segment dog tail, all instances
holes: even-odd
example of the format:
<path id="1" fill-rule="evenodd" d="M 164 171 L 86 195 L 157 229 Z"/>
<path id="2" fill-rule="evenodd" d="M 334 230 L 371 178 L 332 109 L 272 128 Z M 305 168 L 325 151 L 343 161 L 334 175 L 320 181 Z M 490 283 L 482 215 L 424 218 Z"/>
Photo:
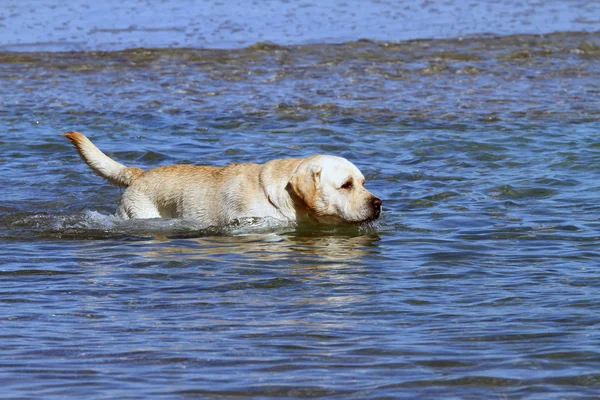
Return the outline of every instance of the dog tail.
<path id="1" fill-rule="evenodd" d="M 87 137 L 80 133 L 76 132 L 67 132 L 64 135 L 74 146 L 81 157 L 95 173 L 104 178 L 114 185 L 127 187 L 140 175 L 144 172 L 140 168 L 127 167 L 113 160 L 98 149 Z"/>

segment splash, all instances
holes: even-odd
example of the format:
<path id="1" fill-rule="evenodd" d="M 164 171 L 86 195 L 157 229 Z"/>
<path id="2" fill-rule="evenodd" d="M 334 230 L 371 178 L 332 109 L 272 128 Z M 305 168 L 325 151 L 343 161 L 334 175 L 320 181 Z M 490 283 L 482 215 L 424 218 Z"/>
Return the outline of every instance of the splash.
<path id="1" fill-rule="evenodd" d="M 360 225 L 343 227 L 300 227 L 295 224 L 271 218 L 249 218 L 237 219 L 225 226 L 218 227 L 204 225 L 195 220 L 159 218 L 153 219 L 138 219 L 124 220 L 112 215 L 103 214 L 99 212 L 87 210 L 83 212 L 70 215 L 54 215 L 46 213 L 21 213 L 4 216 L 0 221 L 5 226 L 2 235 L 5 239 L 37 239 L 41 238 L 56 239 L 96 240 L 109 239 L 122 239 L 131 240 L 153 238 L 166 238 L 241 235 L 261 233 L 276 233 L 295 232 L 300 235 L 363 234 L 372 234 L 381 229 L 381 222 L 372 222 Z"/>
<path id="2" fill-rule="evenodd" d="M 274 219 L 266 218 L 247 218 L 234 221 L 225 227 L 217 227 L 204 225 L 195 220 L 159 218 L 155 219 L 140 219 L 124 220 L 112 215 L 108 215 L 95 211 L 87 211 L 71 215 L 50 215 L 46 213 L 26 214 L 21 213 L 3 217 L 2 222 L 6 227 L 4 234 L 5 238 L 55 238 L 87 240 L 117 238 L 132 239 L 154 237 L 192 237 L 214 235 L 232 235 L 270 231 L 276 229 L 288 229 L 294 226 Z"/>

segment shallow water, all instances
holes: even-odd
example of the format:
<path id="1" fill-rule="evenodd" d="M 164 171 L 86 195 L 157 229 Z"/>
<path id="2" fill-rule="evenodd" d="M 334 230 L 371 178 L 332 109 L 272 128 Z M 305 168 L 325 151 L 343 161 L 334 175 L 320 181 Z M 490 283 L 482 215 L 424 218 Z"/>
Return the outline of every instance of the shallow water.
<path id="1" fill-rule="evenodd" d="M 6 398 L 222 398 L 226 397 L 427 398 L 596 398 L 599 388 L 599 208 L 600 38 L 596 32 L 395 42 L 355 41 L 339 44 L 276 45 L 267 43 L 232 50 L 142 49 L 113 52 L 58 52 L 0 53 L 0 186 L 1 329 L 0 381 Z M 172 163 L 221 164 L 330 153 L 350 158 L 365 174 L 368 188 L 384 200 L 384 216 L 370 227 L 313 231 L 271 227 L 270 221 L 242 221 L 226 230 L 206 229 L 188 221 L 120 221 L 112 217 L 121 192 L 91 173 L 60 133 L 79 129 L 119 162 L 144 169 Z"/>

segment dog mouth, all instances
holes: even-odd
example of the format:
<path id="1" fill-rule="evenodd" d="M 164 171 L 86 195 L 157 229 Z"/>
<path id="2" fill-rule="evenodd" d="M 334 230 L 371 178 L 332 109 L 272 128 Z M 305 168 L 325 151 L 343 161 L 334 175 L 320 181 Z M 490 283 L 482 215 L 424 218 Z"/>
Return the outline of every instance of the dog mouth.
<path id="1" fill-rule="evenodd" d="M 381 207 L 372 210 L 366 218 L 354 219 L 345 219 L 337 215 L 327 216 L 321 216 L 315 220 L 321 225 L 340 226 L 358 226 L 372 222 L 380 218 L 381 214 Z"/>
<path id="2" fill-rule="evenodd" d="M 373 197 L 369 203 L 369 213 L 368 217 L 357 221 L 349 222 L 352 224 L 359 224 L 368 223 L 379 219 L 382 213 L 382 202 L 378 197 Z"/>
<path id="3" fill-rule="evenodd" d="M 382 201 L 374 196 L 367 201 L 359 212 L 348 215 L 344 215 L 344 212 L 333 213 L 322 213 L 314 212 L 309 215 L 312 222 L 319 225 L 332 226 L 356 226 L 364 224 L 367 224 L 380 218 L 382 211 Z"/>

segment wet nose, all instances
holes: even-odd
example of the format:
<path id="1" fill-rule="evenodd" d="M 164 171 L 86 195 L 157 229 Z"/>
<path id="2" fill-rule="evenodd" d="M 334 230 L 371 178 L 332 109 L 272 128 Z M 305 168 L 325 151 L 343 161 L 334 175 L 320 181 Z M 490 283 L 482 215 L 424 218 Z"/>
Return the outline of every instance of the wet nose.
<path id="1" fill-rule="evenodd" d="M 381 212 L 382 201 L 378 198 L 377 197 L 373 197 L 371 201 L 371 203 L 375 212 L 375 218 L 377 218 L 380 216 Z"/>

